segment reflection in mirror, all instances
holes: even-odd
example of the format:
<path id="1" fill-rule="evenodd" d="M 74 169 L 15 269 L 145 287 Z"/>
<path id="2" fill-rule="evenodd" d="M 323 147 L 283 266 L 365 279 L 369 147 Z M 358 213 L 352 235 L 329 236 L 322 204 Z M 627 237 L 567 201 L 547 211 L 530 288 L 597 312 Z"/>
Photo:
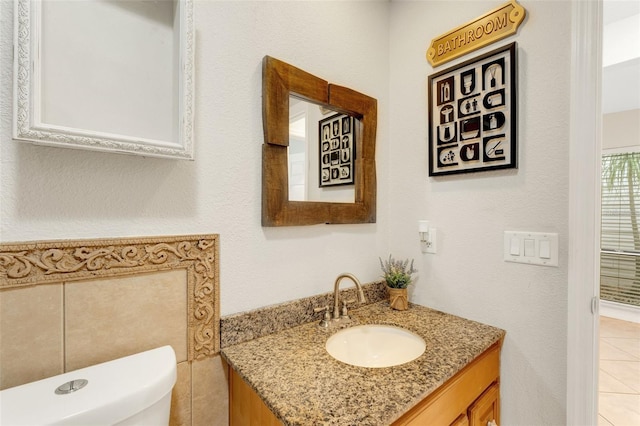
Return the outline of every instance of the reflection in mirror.
<path id="1" fill-rule="evenodd" d="M 18 45 L 15 78 L 14 138 L 39 144 L 163 157 L 192 159 L 193 69 L 193 25 L 192 0 L 94 0 L 74 1 L 52 0 L 17 0 L 16 38 Z"/>
<path id="2" fill-rule="evenodd" d="M 263 61 L 263 120 L 264 134 L 262 172 L 262 226 L 295 226 L 325 223 L 338 224 L 372 223 L 376 222 L 376 183 L 375 150 L 377 119 L 377 103 L 376 99 L 348 88 L 330 83 L 282 61 L 266 56 Z M 313 191 L 332 192 L 332 201 L 310 201 L 305 194 Z M 344 188 L 353 189 L 353 194 L 336 202 L 335 192 L 345 192 Z M 332 110 L 329 114 L 318 115 L 319 108 Z M 307 139 L 311 134 L 315 142 L 309 143 Z"/>
<path id="3" fill-rule="evenodd" d="M 350 203 L 355 202 L 355 189 L 353 181 L 354 140 L 350 116 L 338 112 L 332 109 L 309 102 L 291 95 L 289 101 L 289 136 L 288 157 L 289 201 L 320 201 Z"/>

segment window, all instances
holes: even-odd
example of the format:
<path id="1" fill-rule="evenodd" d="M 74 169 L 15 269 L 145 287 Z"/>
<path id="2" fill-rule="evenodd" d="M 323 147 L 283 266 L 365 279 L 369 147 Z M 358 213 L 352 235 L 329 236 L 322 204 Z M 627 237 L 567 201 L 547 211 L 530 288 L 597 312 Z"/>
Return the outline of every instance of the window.
<path id="1" fill-rule="evenodd" d="M 640 152 L 602 155 L 602 214 L 601 251 L 601 272 L 600 295 L 601 299 L 640 307 L 640 234 L 639 230 L 640 210 Z"/>

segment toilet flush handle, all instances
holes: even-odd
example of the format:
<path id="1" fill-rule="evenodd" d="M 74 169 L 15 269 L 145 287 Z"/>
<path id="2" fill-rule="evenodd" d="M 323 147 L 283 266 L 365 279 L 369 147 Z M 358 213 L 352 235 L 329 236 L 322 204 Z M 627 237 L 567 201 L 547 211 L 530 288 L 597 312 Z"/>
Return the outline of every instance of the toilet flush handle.
<path id="1" fill-rule="evenodd" d="M 67 382 L 55 389 L 55 394 L 60 395 L 64 395 L 72 393 L 79 390 L 83 388 L 88 384 L 88 380 L 84 379 L 77 379 Z"/>

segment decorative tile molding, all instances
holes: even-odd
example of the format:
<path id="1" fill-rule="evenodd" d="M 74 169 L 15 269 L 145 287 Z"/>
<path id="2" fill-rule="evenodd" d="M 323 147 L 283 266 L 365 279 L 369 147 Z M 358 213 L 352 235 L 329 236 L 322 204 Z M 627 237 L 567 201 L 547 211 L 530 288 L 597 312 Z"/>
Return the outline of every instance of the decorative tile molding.
<path id="1" fill-rule="evenodd" d="M 324 313 L 314 313 L 314 307 L 333 306 L 333 292 L 287 302 L 250 311 L 234 314 L 221 318 L 220 324 L 221 330 L 221 347 L 224 348 L 251 340 L 314 321 L 319 321 Z M 362 285 L 367 300 L 366 304 L 373 304 L 388 298 L 385 281 L 378 281 Z M 357 294 L 354 286 L 340 291 L 341 298 L 345 300 L 357 300 Z M 358 309 L 354 307 L 350 309 Z"/>
<path id="2" fill-rule="evenodd" d="M 187 273 L 189 343 L 187 356 L 190 361 L 215 356 L 220 352 L 219 267 L 219 234 L 110 239 L 42 241 L 0 244 L 0 290 L 4 289 L 58 282 L 65 282 L 136 274 L 173 269 L 185 269 Z"/>

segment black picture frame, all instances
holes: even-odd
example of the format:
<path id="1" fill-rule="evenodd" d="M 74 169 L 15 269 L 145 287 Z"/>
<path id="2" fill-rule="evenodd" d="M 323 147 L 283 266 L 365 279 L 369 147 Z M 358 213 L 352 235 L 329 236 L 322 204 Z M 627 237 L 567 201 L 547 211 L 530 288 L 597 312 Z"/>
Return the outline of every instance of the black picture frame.
<path id="1" fill-rule="evenodd" d="M 514 42 L 497 49 L 434 74 L 428 77 L 429 165 L 429 176 L 434 176 L 485 171 L 499 169 L 517 168 L 517 44 Z"/>
<path id="2" fill-rule="evenodd" d="M 354 118 L 346 114 L 336 114 L 319 121 L 319 187 L 325 187 L 354 184 L 355 144 L 355 133 Z"/>

